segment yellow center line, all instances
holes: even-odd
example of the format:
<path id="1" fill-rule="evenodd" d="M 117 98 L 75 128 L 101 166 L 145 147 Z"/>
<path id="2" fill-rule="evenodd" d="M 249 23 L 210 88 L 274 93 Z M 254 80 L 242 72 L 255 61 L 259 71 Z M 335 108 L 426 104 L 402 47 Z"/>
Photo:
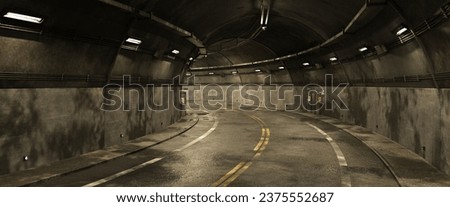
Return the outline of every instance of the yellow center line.
<path id="1" fill-rule="evenodd" d="M 259 151 L 264 143 L 265 142 L 265 138 L 263 137 L 261 137 L 261 139 L 254 149 L 255 152 Z"/>
<path id="2" fill-rule="evenodd" d="M 261 156 L 262 151 L 264 151 L 269 142 L 270 134 L 270 129 L 266 127 L 265 123 L 259 118 L 255 116 L 245 114 L 257 122 L 258 122 L 261 127 L 261 136 L 260 140 L 254 149 L 255 153 L 251 160 L 245 162 L 241 162 L 230 171 L 224 175 L 224 176 L 214 183 L 213 182 L 212 186 L 217 187 L 226 187 L 232 183 L 234 181 L 243 173 L 253 164 L 253 160 Z"/>
<path id="3" fill-rule="evenodd" d="M 240 163 L 230 171 L 217 181 L 213 184 L 211 185 L 217 187 L 221 185 L 223 183 L 239 170 L 241 168 L 247 163 L 244 162 L 242 162 Z"/>
<path id="4" fill-rule="evenodd" d="M 229 178 L 226 180 L 219 186 L 217 187 L 226 187 L 234 181 L 245 171 L 252 165 L 252 162 L 248 162 L 243 166 L 235 173 Z"/>

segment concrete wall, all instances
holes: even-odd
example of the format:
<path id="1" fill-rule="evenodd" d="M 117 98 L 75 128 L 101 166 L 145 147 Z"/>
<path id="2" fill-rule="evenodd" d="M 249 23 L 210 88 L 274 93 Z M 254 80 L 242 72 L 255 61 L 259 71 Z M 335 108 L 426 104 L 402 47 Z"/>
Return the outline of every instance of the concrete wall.
<path id="1" fill-rule="evenodd" d="M 239 85 L 225 85 L 191 86 L 186 86 L 182 89 L 187 92 L 187 102 L 188 100 L 187 108 L 196 108 L 188 104 L 202 105 L 202 108 L 211 109 L 217 109 L 216 103 L 219 103 L 223 108 L 232 109 L 232 108 L 237 110 L 241 105 L 243 108 L 254 107 L 258 107 L 271 109 L 284 110 L 286 109 L 286 104 L 290 104 L 293 103 L 293 99 L 294 87 L 286 87 L 285 94 L 284 96 L 279 97 L 280 86 L 263 86 L 255 84 L 250 85 Z M 209 102 L 209 108 L 208 105 L 208 100 Z"/>
<path id="2" fill-rule="evenodd" d="M 431 74 L 448 73 L 450 70 L 448 66 L 450 62 L 449 56 L 450 46 L 450 21 L 446 21 L 406 43 L 394 47 L 389 44 L 397 39 L 393 32 L 394 28 L 402 23 L 414 28 L 423 23 L 426 19 L 431 17 L 438 13 L 440 5 L 444 3 L 443 1 L 424 1 L 415 1 L 413 5 L 408 1 L 396 1 L 401 7 L 405 7 L 405 17 L 390 17 L 389 12 L 397 12 L 393 9 L 389 7 L 375 20 L 368 24 L 365 28 L 381 28 L 376 31 L 364 30 L 359 33 L 351 36 L 352 41 L 339 43 L 345 46 L 332 53 L 325 53 L 315 56 L 307 57 L 300 57 L 313 64 L 320 63 L 323 67 L 311 69 L 305 68 L 300 70 L 292 68 L 291 71 L 293 82 L 299 85 L 303 85 L 309 83 L 324 83 L 324 74 L 332 74 L 339 82 L 358 81 L 377 79 L 385 79 L 385 82 L 361 84 L 362 86 L 391 87 L 444 88 L 450 88 L 450 81 L 443 78 L 435 82 L 430 79 L 417 81 L 413 80 L 406 82 L 401 79 L 405 76 L 422 76 Z M 362 44 L 371 47 L 379 45 L 384 45 L 388 48 L 386 53 L 380 53 L 374 56 L 364 56 L 357 50 Z M 329 58 L 332 56 L 336 56 L 344 62 L 341 64 L 334 64 L 330 65 Z M 299 65 L 301 61 L 294 59 L 286 61 L 291 65 Z M 400 78 L 392 84 L 394 77 Z M 392 22 L 385 20 L 393 18 Z M 421 9 L 409 10 L 413 8 L 419 8 Z"/>
<path id="3" fill-rule="evenodd" d="M 340 119 L 345 122 L 362 126 L 387 137 L 397 142 L 423 157 L 435 166 L 450 175 L 450 141 L 448 125 L 450 114 L 449 108 L 450 90 L 443 89 L 392 88 L 371 87 L 351 87 L 343 91 L 341 97 L 350 110 L 337 110 L 329 111 L 321 110 L 320 114 L 334 117 Z"/>
<path id="4" fill-rule="evenodd" d="M 0 72 L 42 73 L 59 74 L 78 74 L 82 75 L 91 74 L 105 74 L 111 65 L 116 52 L 113 48 L 71 41 L 67 41 L 59 39 L 53 39 L 43 36 L 39 38 L 25 34 L 20 34 L 24 36 L 16 37 L 0 36 L 0 57 Z"/>
<path id="5" fill-rule="evenodd" d="M 175 109 L 171 103 L 168 110 L 160 112 L 151 111 L 144 107 L 144 111 L 138 110 L 138 106 L 145 106 L 145 100 L 140 100 L 134 96 L 124 101 L 124 105 L 129 106 L 129 111 L 119 110 L 112 112 L 105 112 L 99 109 L 103 102 L 103 89 L 88 85 L 84 82 L 57 81 L 53 82 L 45 80 L 33 82 L 20 81 L 12 82 L 1 80 L 0 86 L 12 89 L 0 89 L 0 174 L 4 174 L 45 165 L 64 159 L 109 146 L 125 142 L 166 128 L 180 118 L 184 113 Z M 29 73 L 58 75 L 62 74 L 85 75 L 89 74 L 104 77 L 112 70 L 111 74 L 115 76 L 129 75 L 147 78 L 150 82 L 156 80 L 169 80 L 179 73 L 184 63 L 153 57 L 152 55 L 125 50 L 121 50 L 117 56 L 117 48 L 113 46 L 103 46 L 74 40 L 7 31 L 2 31 L 0 35 L 0 72 L 15 73 Z M 157 87 L 155 92 L 149 90 L 145 91 L 149 97 L 161 93 L 163 87 Z M 179 99 L 164 94 L 162 98 L 169 98 L 169 102 L 179 104 Z M 23 160 L 23 156 L 30 156 L 28 161 Z M 24 87 L 38 88 L 36 89 L 17 89 Z M 96 86 L 105 84 L 106 82 L 96 83 Z M 160 102 L 162 96 L 155 96 Z"/>
<path id="6" fill-rule="evenodd" d="M 112 75 L 115 76 L 129 75 L 136 76 L 140 76 L 144 80 L 148 79 L 148 81 L 165 80 L 170 80 L 176 75 L 180 74 L 183 66 L 185 62 L 177 61 L 171 61 L 167 59 L 156 58 L 152 55 L 143 53 L 138 53 L 134 51 L 125 50 L 121 50 L 117 57 L 112 70 Z"/>
<path id="7" fill-rule="evenodd" d="M 147 134 L 162 130 L 177 120 L 183 115 L 182 111 L 175 110 L 171 103 L 169 110 L 158 112 L 152 111 L 147 108 L 143 111 L 138 111 L 138 106 L 146 103 L 134 95 L 128 100 L 124 100 L 124 105 L 131 106 L 129 111 L 118 110 L 111 112 L 106 112 L 101 110 L 103 99 L 101 88 L 71 89 L 0 89 L 0 148 L 0 174 L 5 174 L 49 164 L 53 162 L 131 140 Z M 155 88 L 157 94 L 153 94 L 152 90 L 145 91 L 149 96 L 153 95 L 157 101 L 161 101 L 161 96 L 156 95 L 161 93 L 162 87 Z M 169 101 L 179 104 L 179 99 L 171 97 Z M 28 161 L 23 160 L 23 156 L 30 156 Z"/>
<path id="8" fill-rule="evenodd" d="M 123 104 L 121 108 L 113 111 L 104 112 L 105 118 L 105 146 L 109 146 L 120 143 L 123 143 L 142 136 L 163 130 L 181 118 L 185 113 L 179 110 L 181 108 L 179 96 L 175 96 L 176 92 L 169 95 L 163 91 L 169 89 L 166 87 L 147 88 L 142 95 L 142 93 L 138 95 L 136 88 L 131 89 L 127 89 L 124 91 L 116 91 L 115 94 L 123 98 Z M 149 101 L 154 100 L 158 105 L 162 104 L 163 98 L 168 102 L 167 109 L 158 108 L 158 110 L 149 109 Z M 125 93 L 131 94 L 127 100 Z M 174 89 L 177 91 L 180 89 L 176 88 Z"/>
<path id="9" fill-rule="evenodd" d="M 161 112 L 151 111 L 146 108 L 146 100 L 139 100 L 135 95 L 124 101 L 124 105 L 129 106 L 130 111 L 119 110 L 112 112 L 105 112 L 99 109 L 103 102 L 103 89 L 99 88 L 106 84 L 106 78 L 109 74 L 119 77 L 123 75 L 143 78 L 143 82 L 150 81 L 169 80 L 179 74 L 184 65 L 184 61 L 178 58 L 174 60 L 162 57 L 157 57 L 152 54 L 121 49 L 118 53 L 118 46 L 93 42 L 87 42 L 61 35 L 57 36 L 38 35 L 7 30 L 0 30 L 0 73 L 29 74 L 41 74 L 43 78 L 38 81 L 30 81 L 26 79 L 0 79 L 0 174 L 4 174 L 45 165 L 64 159 L 109 146 L 122 143 L 166 128 L 182 116 L 183 112 L 175 110 L 174 104 L 169 104 L 170 108 Z M 70 75 L 105 77 L 94 84 L 89 84 L 83 80 L 69 81 L 71 80 L 48 79 L 48 77 L 61 76 L 61 74 Z M 162 98 L 169 98 L 168 102 L 179 104 L 179 98 L 162 93 L 163 87 L 156 87 L 155 93 L 151 90 L 144 91 L 149 96 L 155 96 L 160 102 Z M 169 42 L 163 38 L 152 38 L 156 43 Z M 148 49 L 159 48 L 158 44 L 151 46 L 151 41 L 147 41 Z M 28 161 L 23 160 L 23 156 L 30 156 Z M 165 46 L 158 50 L 167 50 Z M 181 45 L 180 50 L 187 49 Z M 145 110 L 138 110 L 139 106 Z M 175 42 L 173 46 L 179 46 Z"/>
<path id="10" fill-rule="evenodd" d="M 450 91 L 448 90 L 443 90 L 440 97 L 440 105 L 443 106 L 447 106 L 445 107 L 441 107 L 441 119 L 440 128 L 442 139 L 442 148 L 441 146 L 442 153 L 440 154 L 444 155 L 442 161 L 440 165 L 443 170 L 448 174 L 450 174 L 450 137 L 449 139 L 450 131 L 450 119 Z"/>
<path id="11" fill-rule="evenodd" d="M 282 84 L 286 83 L 287 84 L 292 82 L 290 76 L 289 72 L 286 70 L 281 71 L 277 71 L 270 73 L 262 72 L 264 73 L 255 73 L 254 70 L 256 69 L 239 69 L 239 74 L 231 75 L 234 70 L 226 71 L 215 72 L 217 75 L 207 75 L 207 73 L 200 75 L 189 77 L 188 76 L 189 80 L 185 80 L 184 83 L 188 83 L 192 85 L 197 84 L 204 84 L 202 85 L 211 84 L 218 84 L 222 85 L 233 84 L 266 84 L 275 83 Z M 272 66 L 275 68 L 278 66 Z"/>

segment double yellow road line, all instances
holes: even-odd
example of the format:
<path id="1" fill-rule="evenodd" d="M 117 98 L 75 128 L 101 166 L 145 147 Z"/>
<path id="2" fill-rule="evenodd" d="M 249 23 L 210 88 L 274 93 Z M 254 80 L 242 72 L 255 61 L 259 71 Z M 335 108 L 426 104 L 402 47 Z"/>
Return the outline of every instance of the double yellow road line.
<path id="1" fill-rule="evenodd" d="M 264 122 L 259 118 L 255 116 L 251 115 L 245 114 L 246 115 L 258 122 L 261 127 L 261 136 L 260 140 L 256 146 L 255 145 L 254 151 L 255 153 L 251 159 L 247 161 L 241 162 L 232 169 L 221 178 L 219 180 L 212 184 L 212 186 L 217 187 L 226 187 L 232 183 L 234 181 L 252 165 L 254 160 L 259 157 L 266 147 L 269 142 L 270 136 L 270 130 Z"/>

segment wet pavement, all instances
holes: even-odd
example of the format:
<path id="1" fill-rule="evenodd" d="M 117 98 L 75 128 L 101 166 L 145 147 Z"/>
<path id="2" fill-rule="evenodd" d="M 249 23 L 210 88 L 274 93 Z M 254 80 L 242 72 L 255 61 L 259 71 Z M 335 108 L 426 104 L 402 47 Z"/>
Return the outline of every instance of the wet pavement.
<path id="1" fill-rule="evenodd" d="M 197 111 L 199 121 L 193 128 L 174 138 L 145 149 L 81 170 L 29 185 L 30 186 L 105 186 L 109 187 L 186 186 L 200 187 L 217 186 L 245 187 L 251 186 L 288 187 L 305 187 L 376 186 L 393 187 L 401 185 L 396 174 L 375 151 L 353 135 L 330 123 L 299 114 L 267 111 L 240 112 L 223 110 L 214 112 Z"/>

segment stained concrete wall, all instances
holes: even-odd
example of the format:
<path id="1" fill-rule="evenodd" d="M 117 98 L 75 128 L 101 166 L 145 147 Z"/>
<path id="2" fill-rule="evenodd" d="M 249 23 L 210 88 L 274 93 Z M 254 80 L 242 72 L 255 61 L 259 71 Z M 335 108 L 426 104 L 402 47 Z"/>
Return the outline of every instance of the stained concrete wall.
<path id="1" fill-rule="evenodd" d="M 185 62 L 179 61 L 171 61 L 167 59 L 156 58 L 152 55 L 144 53 L 138 53 L 134 51 L 125 50 L 121 50 L 117 57 L 112 70 L 112 75 L 115 76 L 130 75 L 135 76 L 139 76 L 145 81 L 167 80 L 171 80 L 174 76 L 180 74 L 183 66 Z"/>
<path id="2" fill-rule="evenodd" d="M 440 129 L 442 138 L 441 147 L 442 153 L 440 154 L 444 155 L 442 161 L 440 165 L 443 170 L 448 174 L 450 174 L 450 136 L 449 138 L 450 132 L 450 119 L 450 90 L 442 90 L 441 92 L 440 101 L 440 105 L 446 107 L 441 107 L 441 118 Z"/>
<path id="3" fill-rule="evenodd" d="M 40 73 L 61 74 L 76 74 L 82 75 L 91 74 L 104 75 L 110 66 L 114 58 L 116 52 L 113 48 L 77 42 L 51 38 L 43 36 L 38 38 L 34 36 L 26 34 L 21 34 L 21 37 L 0 36 L 0 57 L 0 72 Z"/>
<path id="4" fill-rule="evenodd" d="M 52 161 L 63 159 L 75 155 L 84 153 L 99 148 L 103 145 L 104 133 L 103 125 L 104 119 L 103 111 L 98 110 L 101 103 L 101 89 L 26 89 L 22 90 L 18 89 L 7 89 L 5 90 L 0 90 L 0 125 L 2 129 L 0 133 L 0 174 L 4 174 L 47 164 Z M 23 156 L 30 156 L 30 161 L 24 162 Z"/>
<path id="5" fill-rule="evenodd" d="M 217 103 L 224 109 L 238 109 L 242 106 L 243 108 L 250 107 L 256 107 L 280 110 L 286 110 L 286 104 L 293 104 L 293 99 L 294 87 L 286 87 L 282 90 L 280 86 L 264 86 L 255 84 L 243 85 L 235 85 L 214 85 L 184 86 L 183 90 L 187 92 L 187 102 L 188 100 L 187 108 L 196 109 L 191 104 L 201 105 L 202 108 L 211 109 L 217 109 L 218 105 L 214 107 Z M 279 91 L 285 91 L 284 95 L 280 96 Z M 208 105 L 209 100 L 209 107 Z"/>
<path id="6" fill-rule="evenodd" d="M 218 84 L 222 85 L 231 84 L 262 84 L 279 83 L 283 84 L 284 83 L 291 83 L 290 75 L 287 70 L 281 71 L 277 71 L 270 73 L 254 73 L 255 68 L 251 70 L 247 69 L 242 69 L 238 71 L 241 74 L 230 75 L 232 71 L 225 71 L 217 72 L 216 71 L 217 75 L 204 75 L 192 77 L 189 77 L 189 84 L 193 85 L 196 84 Z M 187 82 L 185 79 L 185 83 Z"/>
<path id="7" fill-rule="evenodd" d="M 130 111 L 119 110 L 111 112 L 105 112 L 100 109 L 103 102 L 103 88 L 97 88 L 106 84 L 106 80 L 90 85 L 83 81 L 47 80 L 46 75 L 41 81 L 13 80 L 0 80 L 0 87 L 12 89 L 0 89 L 0 174 L 4 174 L 41 166 L 88 152 L 128 141 L 166 128 L 182 116 L 183 112 L 175 109 L 174 104 L 169 104 L 168 110 L 158 112 L 150 110 L 145 106 L 146 100 L 140 100 L 134 96 L 124 101 L 124 105 L 129 106 Z M 103 45 L 93 42 L 85 42 L 75 38 L 66 38 L 62 36 L 50 36 L 16 32 L 8 30 L 0 30 L 0 72 L 23 74 L 30 73 L 57 76 L 62 74 L 71 75 L 95 75 L 101 77 L 126 75 L 130 76 L 147 78 L 150 83 L 157 80 L 170 80 L 175 76 L 179 74 L 184 65 L 183 61 L 179 59 L 174 60 L 155 56 L 147 53 L 125 50 L 118 51 L 118 45 Z M 163 87 L 156 87 L 155 93 L 151 90 L 145 90 L 147 97 L 154 96 L 160 101 L 164 98 L 168 98 L 169 103 L 179 104 L 179 98 L 162 93 Z M 23 160 L 23 156 L 30 156 L 28 161 Z M 168 41 L 155 38 L 153 41 Z M 37 89 L 18 89 L 24 87 Z M 140 106 L 146 110 L 138 110 Z"/>
<path id="8" fill-rule="evenodd" d="M 332 111 L 321 110 L 320 114 L 338 118 L 345 122 L 362 126 L 387 137 L 397 142 L 423 157 L 435 166 L 450 175 L 450 145 L 449 128 L 448 126 L 450 114 L 449 108 L 450 90 L 443 89 L 392 88 L 372 87 L 350 87 L 343 91 L 340 97 L 348 107 L 349 110 L 339 110 L 336 108 Z"/>
<path id="9" fill-rule="evenodd" d="M 0 90 L 0 145 L 0 175 L 40 166 L 47 165 L 53 162 L 131 140 L 147 134 L 162 130 L 180 118 L 184 112 L 176 110 L 173 104 L 169 104 L 170 108 L 166 111 L 158 112 L 145 108 L 145 111 L 139 111 L 138 106 L 145 103 L 133 94 L 129 100 L 124 100 L 124 105 L 131 106 L 129 111 L 120 110 L 107 112 L 100 109 L 103 102 L 102 88 L 70 89 L 4 89 Z M 154 95 L 156 102 L 161 100 L 162 87 L 156 87 L 155 94 L 150 89 L 145 92 L 150 96 Z M 179 98 L 170 97 L 169 101 L 179 105 Z M 30 156 L 28 161 L 23 160 L 23 156 Z"/>
<path id="10" fill-rule="evenodd" d="M 176 95 L 179 88 L 174 88 L 175 91 L 169 95 L 165 91 L 170 89 L 166 87 L 156 87 L 152 88 L 148 88 L 140 94 L 136 88 L 117 91 L 114 92 L 114 94 L 123 98 L 123 104 L 119 109 L 115 109 L 110 111 L 104 112 L 105 120 L 105 146 L 109 146 L 129 141 L 142 136 L 156 132 L 162 131 L 185 115 L 185 112 L 178 109 L 182 109 L 180 98 Z M 163 104 L 163 100 L 165 100 L 167 104 L 167 109 L 159 108 L 155 111 L 154 108 L 149 108 L 150 101 L 153 101 L 159 105 Z M 131 94 L 127 99 L 125 94 Z"/>

